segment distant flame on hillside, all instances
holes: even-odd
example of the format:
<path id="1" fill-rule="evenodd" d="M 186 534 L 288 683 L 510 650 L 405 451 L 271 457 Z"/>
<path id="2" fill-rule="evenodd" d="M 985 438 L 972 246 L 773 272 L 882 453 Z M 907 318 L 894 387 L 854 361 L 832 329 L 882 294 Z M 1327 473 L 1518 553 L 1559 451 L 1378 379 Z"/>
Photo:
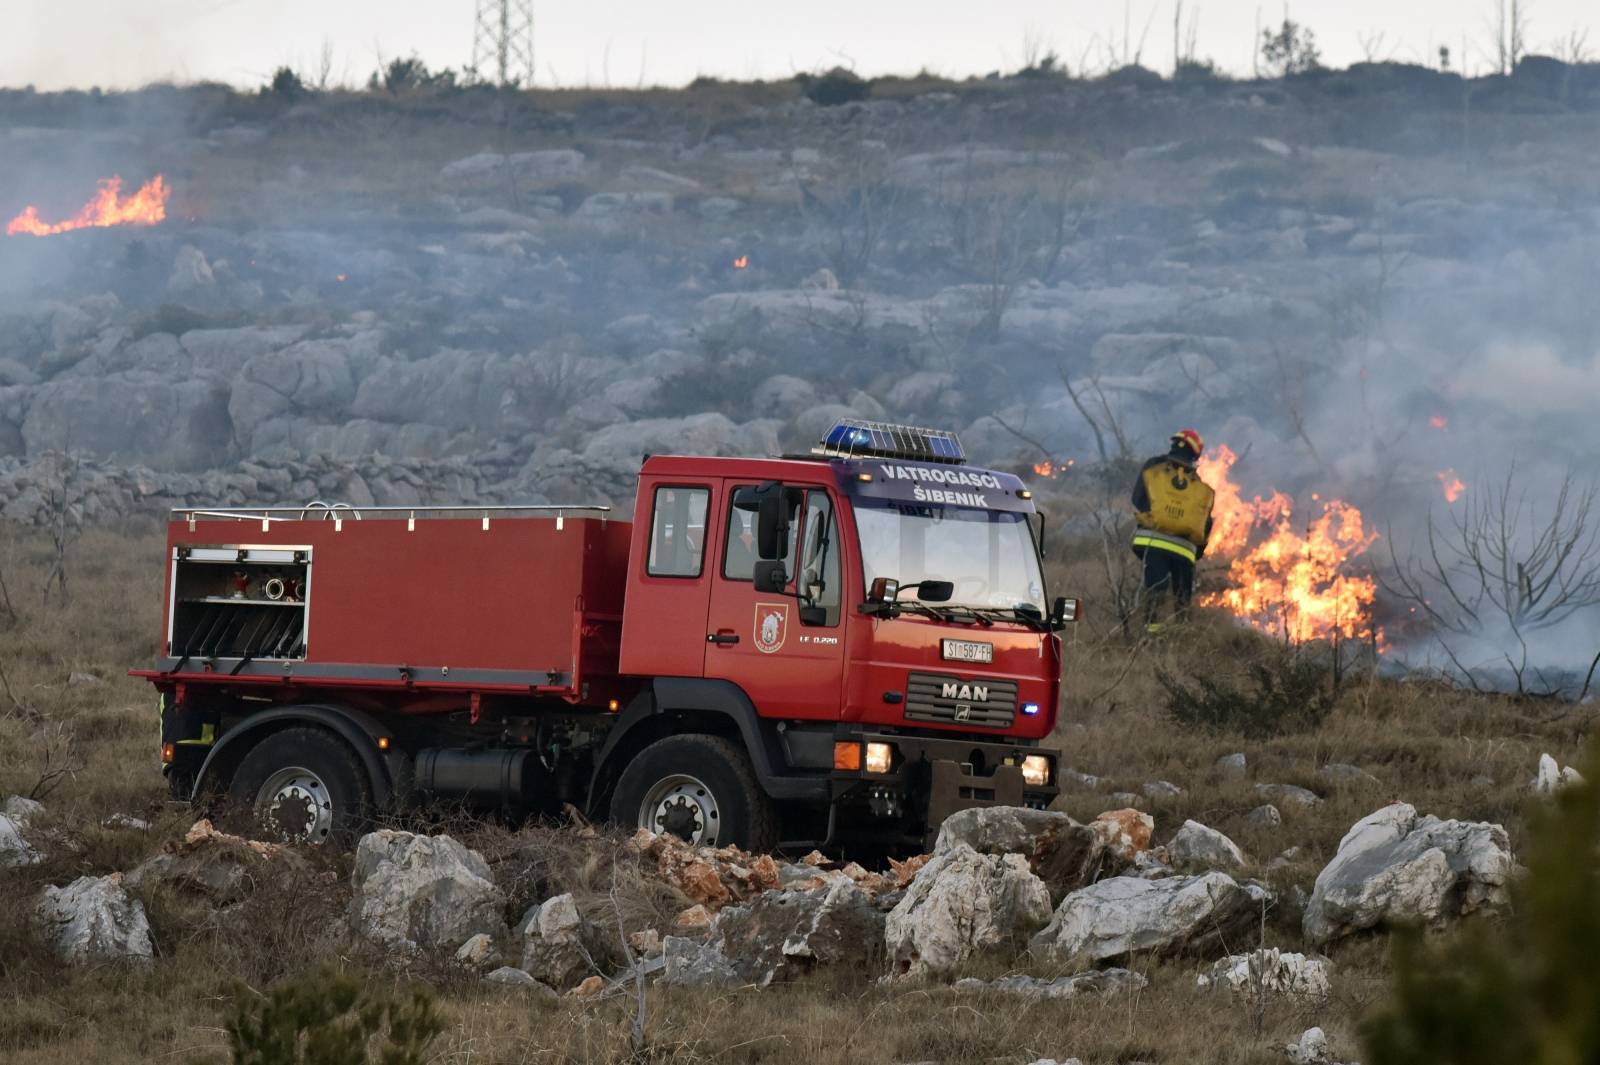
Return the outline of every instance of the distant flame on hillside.
<path id="1" fill-rule="evenodd" d="M 172 190 L 159 174 L 125 199 L 121 195 L 121 178 L 116 176 L 100 181 L 98 193 L 73 218 L 55 223 L 42 222 L 37 206 L 29 206 L 9 222 L 6 228 L 6 235 L 23 234 L 45 236 L 78 229 L 124 225 L 155 225 L 166 218 L 166 204 Z"/>
<path id="2" fill-rule="evenodd" d="M 1436 474 L 1445 498 L 1450 504 L 1459 500 L 1466 490 L 1466 486 L 1453 469 L 1447 469 Z"/>
<path id="3" fill-rule="evenodd" d="M 1075 464 L 1075 460 L 1069 459 L 1064 460 L 1048 459 L 1034 463 L 1031 468 L 1036 476 L 1047 478 L 1053 478 L 1064 473 Z"/>
<path id="4" fill-rule="evenodd" d="M 1247 501 L 1228 475 L 1238 457 L 1224 445 L 1198 464 L 1201 477 L 1215 491 L 1214 526 L 1207 554 L 1229 561 L 1225 588 L 1200 596 L 1201 606 L 1220 606 L 1257 629 L 1297 642 L 1330 638 L 1383 640 L 1381 631 L 1375 631 L 1372 616 L 1377 591 L 1375 578 L 1353 572 L 1355 560 L 1372 546 L 1378 534 L 1366 530 L 1360 510 L 1345 502 L 1312 496 L 1322 511 L 1300 531 L 1293 526 L 1293 500 L 1281 491 Z"/>

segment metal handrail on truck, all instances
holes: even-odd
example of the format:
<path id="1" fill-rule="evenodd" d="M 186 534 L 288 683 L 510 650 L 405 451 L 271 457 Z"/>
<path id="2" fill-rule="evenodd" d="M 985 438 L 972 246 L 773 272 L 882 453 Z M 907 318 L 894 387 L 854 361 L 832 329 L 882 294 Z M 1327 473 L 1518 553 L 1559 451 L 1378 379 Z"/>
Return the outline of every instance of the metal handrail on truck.
<path id="1" fill-rule="evenodd" d="M 486 529 L 490 513 L 553 513 L 559 524 L 569 512 L 598 514 L 604 521 L 612 509 L 609 505 L 587 504 L 565 505 L 552 504 L 422 505 L 379 505 L 356 507 L 349 504 L 328 504 L 319 500 L 300 506 L 268 506 L 218 510 L 188 507 L 173 507 L 170 512 L 175 519 L 180 518 L 188 523 L 191 529 L 198 518 L 241 521 L 260 521 L 264 531 L 274 521 L 333 520 L 338 528 L 347 514 L 359 522 L 365 513 L 406 515 L 413 523 L 418 516 L 458 514 L 481 515 Z"/>

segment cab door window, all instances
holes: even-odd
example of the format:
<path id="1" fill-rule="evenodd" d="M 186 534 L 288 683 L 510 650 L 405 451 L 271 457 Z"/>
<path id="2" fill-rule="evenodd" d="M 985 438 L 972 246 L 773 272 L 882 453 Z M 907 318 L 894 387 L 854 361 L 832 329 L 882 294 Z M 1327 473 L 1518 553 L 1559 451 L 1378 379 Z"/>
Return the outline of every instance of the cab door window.
<path id="1" fill-rule="evenodd" d="M 759 559 L 756 537 L 757 521 L 755 485 L 737 486 L 729 497 L 728 516 L 722 573 L 727 580 L 753 582 L 754 563 Z M 798 535 L 797 520 L 799 512 L 798 506 L 790 516 L 790 535 L 784 558 L 786 571 L 792 574 L 796 543 Z"/>
<path id="2" fill-rule="evenodd" d="M 814 490 L 807 493 L 802 549 L 796 577 L 796 589 L 801 597 L 801 620 L 806 623 L 833 626 L 838 625 L 842 598 L 840 552 L 832 501 L 826 492 Z"/>
<path id="3" fill-rule="evenodd" d="M 702 571 L 709 498 L 709 489 L 703 487 L 661 486 L 654 491 L 651 539 L 647 567 L 647 575 L 662 577 L 699 577 Z"/>

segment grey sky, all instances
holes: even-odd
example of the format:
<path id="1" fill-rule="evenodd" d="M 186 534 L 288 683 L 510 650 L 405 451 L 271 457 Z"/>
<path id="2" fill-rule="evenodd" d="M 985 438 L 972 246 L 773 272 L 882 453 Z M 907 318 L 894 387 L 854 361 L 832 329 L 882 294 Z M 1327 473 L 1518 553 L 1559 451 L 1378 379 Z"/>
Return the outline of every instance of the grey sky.
<path id="1" fill-rule="evenodd" d="M 1102 69 L 1130 37 L 1147 67 L 1171 68 L 1174 0 L 987 0 L 585 0 L 561 3 L 536 0 L 538 84 L 680 84 L 700 74 L 739 78 L 772 77 L 844 63 L 864 74 L 928 70 L 958 76 L 1018 66 L 1030 41 L 1055 48 L 1075 71 L 1084 62 Z M 314 76 L 326 45 L 333 81 L 360 83 L 383 57 L 418 54 L 432 67 L 461 67 L 470 57 L 474 0 L 2 0 L 9 32 L 0 37 L 0 86 L 127 87 L 163 79 L 216 81 L 255 86 L 282 64 Z M 1449 45 L 1459 70 L 1464 46 L 1470 71 L 1491 64 L 1495 0 L 1299 0 L 1290 13 L 1315 31 L 1326 62 L 1343 66 L 1374 50 L 1383 58 L 1432 62 L 1440 45 Z M 1282 2 L 1185 0 L 1185 22 L 1197 11 L 1198 52 L 1237 74 L 1250 70 L 1256 24 L 1283 17 Z M 1584 31 L 1592 51 L 1600 52 L 1600 0 L 1527 0 L 1530 50 L 1561 54 Z"/>

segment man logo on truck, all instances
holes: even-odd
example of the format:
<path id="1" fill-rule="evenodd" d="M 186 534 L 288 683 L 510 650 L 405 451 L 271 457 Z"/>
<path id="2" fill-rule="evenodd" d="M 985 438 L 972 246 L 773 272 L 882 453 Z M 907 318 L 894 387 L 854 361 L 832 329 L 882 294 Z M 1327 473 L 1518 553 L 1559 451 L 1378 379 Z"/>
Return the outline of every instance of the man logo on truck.
<path id="1" fill-rule="evenodd" d="M 781 649 L 785 641 L 787 632 L 788 604 L 758 603 L 755 609 L 755 642 L 757 649 L 763 653 L 771 654 Z"/>
<path id="2" fill-rule="evenodd" d="M 977 702 L 986 702 L 988 698 L 988 686 L 968 684 L 957 682 L 943 682 L 941 692 L 943 698 Z"/>

